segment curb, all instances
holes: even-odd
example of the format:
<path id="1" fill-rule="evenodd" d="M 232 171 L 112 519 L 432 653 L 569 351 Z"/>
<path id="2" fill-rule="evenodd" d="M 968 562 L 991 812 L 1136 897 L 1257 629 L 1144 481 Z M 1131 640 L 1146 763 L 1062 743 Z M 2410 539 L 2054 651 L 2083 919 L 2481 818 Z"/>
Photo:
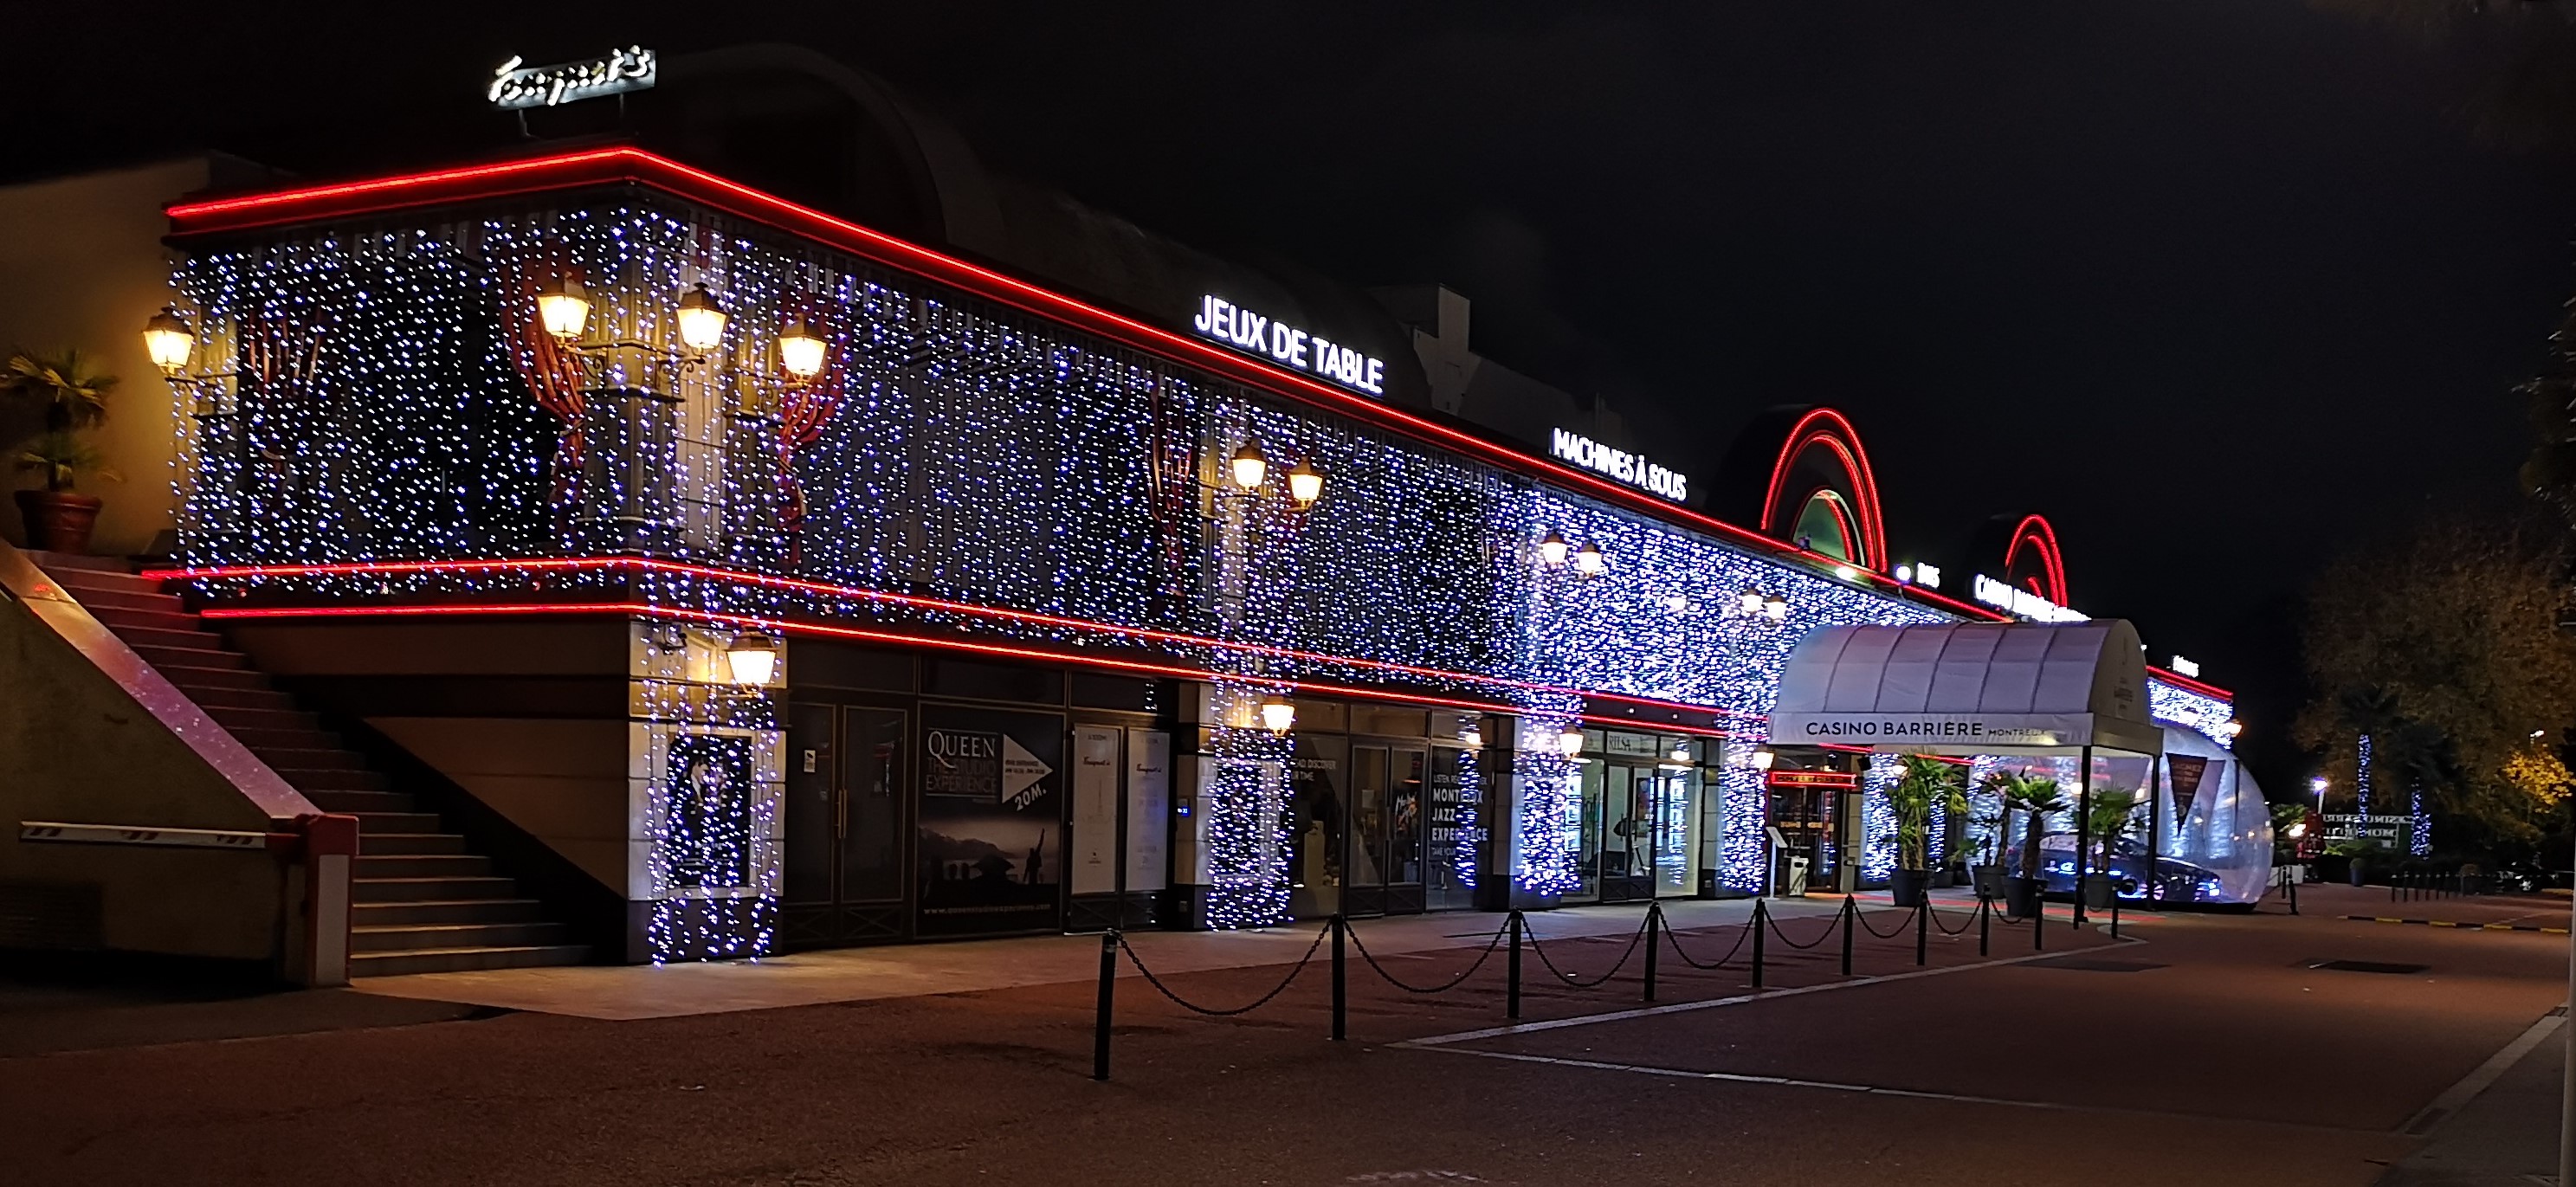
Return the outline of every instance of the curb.
<path id="1" fill-rule="evenodd" d="M 2556 935 L 2568 935 L 2571 928 L 2497 923 L 2480 924 L 2454 921 L 2347 915 L 2344 920 L 2396 924 L 2418 925 L 2474 931 L 2498 931 L 2531 932 Z"/>

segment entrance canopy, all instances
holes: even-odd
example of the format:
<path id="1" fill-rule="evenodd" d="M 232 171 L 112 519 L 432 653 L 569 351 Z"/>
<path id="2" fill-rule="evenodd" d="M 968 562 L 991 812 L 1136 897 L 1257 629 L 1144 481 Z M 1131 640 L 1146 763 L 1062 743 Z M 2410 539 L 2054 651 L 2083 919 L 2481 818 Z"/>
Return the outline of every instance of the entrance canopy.
<path id="1" fill-rule="evenodd" d="M 2071 752 L 2084 747 L 2103 747 L 2149 755 L 2161 753 L 2163 731 L 2150 720 L 2142 649 L 2135 628 L 2123 619 L 2080 622 L 1831 627 L 1810 634 L 1794 647 L 1768 725 L 1772 744 L 1845 745 L 1884 751 L 1972 755 Z"/>

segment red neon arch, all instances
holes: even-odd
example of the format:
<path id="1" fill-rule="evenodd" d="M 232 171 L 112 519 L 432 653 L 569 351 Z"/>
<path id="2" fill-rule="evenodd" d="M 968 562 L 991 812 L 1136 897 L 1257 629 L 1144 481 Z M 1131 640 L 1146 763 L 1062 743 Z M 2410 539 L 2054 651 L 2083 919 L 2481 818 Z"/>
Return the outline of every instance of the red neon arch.
<path id="1" fill-rule="evenodd" d="M 1794 522 L 1781 525 L 1780 493 L 1792 469 L 1810 447 L 1827 451 L 1839 465 L 1852 489 L 1848 509 L 1858 518 L 1857 549 L 1851 563 L 1873 571 L 1885 571 L 1888 551 L 1875 476 L 1855 428 L 1845 416 L 1829 407 L 1807 411 L 1792 427 L 1772 470 L 1763 507 L 1761 530 L 1777 538 L 1782 530 L 1794 530 Z"/>
<path id="2" fill-rule="evenodd" d="M 2033 578 L 2034 592 L 2061 606 L 2069 605 L 2066 574 L 2061 550 L 2052 525 L 2041 514 L 2026 515 L 2016 526 L 2010 540 L 2004 560 L 2006 571 L 2010 572 L 2026 543 L 2033 549 L 2041 564 L 2041 576 Z"/>

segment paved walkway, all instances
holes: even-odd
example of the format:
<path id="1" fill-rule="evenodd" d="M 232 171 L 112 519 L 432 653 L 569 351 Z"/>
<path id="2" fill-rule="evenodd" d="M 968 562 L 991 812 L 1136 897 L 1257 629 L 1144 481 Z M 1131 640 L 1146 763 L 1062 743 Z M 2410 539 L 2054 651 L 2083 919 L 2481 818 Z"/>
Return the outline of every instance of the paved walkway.
<path id="1" fill-rule="evenodd" d="M 353 987 L 363 993 L 609 1020 L 632 1020 L 1003 989 L 1091 980 L 1098 976 L 1098 937 L 1070 935 L 821 950 L 759 960 L 644 966 L 584 966 L 422 974 L 356 980 Z M 1281 928 L 1230 932 L 1141 932 L 1130 935 L 1130 944 L 1159 975 L 1293 963 L 1311 948 L 1321 923 L 1301 923 Z M 1356 920 L 1351 931 L 1378 956 L 1478 947 L 1490 942 L 1506 917 L 1495 913 L 1465 912 Z M 1542 941 L 1589 936 L 1624 936 L 1641 925 L 1642 903 L 1528 913 L 1531 932 Z M 1751 917 L 1754 899 L 1666 901 L 1665 917 L 1676 931 L 1739 926 Z M 1840 908 L 1840 897 L 1817 896 L 1799 900 L 1769 900 L 1772 915 L 1785 919 L 1828 916 Z M 1943 909 L 1973 910 L 1973 901 L 1955 892 L 1935 897 Z M 1859 896 L 1865 905 L 1889 903 L 1883 893 Z M 1135 976 L 1122 960 L 1120 975 Z"/>

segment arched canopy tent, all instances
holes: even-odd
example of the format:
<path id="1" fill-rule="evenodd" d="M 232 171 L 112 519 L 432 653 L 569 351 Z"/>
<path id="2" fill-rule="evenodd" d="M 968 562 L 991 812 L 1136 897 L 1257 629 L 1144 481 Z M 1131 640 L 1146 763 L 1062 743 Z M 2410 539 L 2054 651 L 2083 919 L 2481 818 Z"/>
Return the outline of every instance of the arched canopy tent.
<path id="1" fill-rule="evenodd" d="M 2161 752 L 2163 732 L 2150 718 L 2143 654 L 2135 628 L 2122 619 L 2069 623 L 1982 623 L 1825 627 L 1801 640 L 1787 662 L 1768 725 L 1772 744 L 1853 746 L 1883 751 L 1964 755 L 2070 753 L 2093 746 L 2149 756 Z"/>
<path id="2" fill-rule="evenodd" d="M 1791 651 L 1769 719 L 1768 740 L 1774 745 L 1847 747 L 1882 752 L 1970 756 L 2076 756 L 2072 885 L 2081 885 L 2094 857 L 2088 836 L 2097 786 L 2146 807 L 2149 844 L 2161 840 L 2163 728 L 2151 719 L 2142 649 L 2134 626 L 2120 619 L 2068 623 L 1983 623 L 1827 627 L 1809 634 Z M 2106 841 L 2102 861 L 2116 864 Z M 2117 835 L 2123 828 L 2105 823 L 2102 831 Z M 2160 868 L 2150 851 L 2146 869 Z"/>

